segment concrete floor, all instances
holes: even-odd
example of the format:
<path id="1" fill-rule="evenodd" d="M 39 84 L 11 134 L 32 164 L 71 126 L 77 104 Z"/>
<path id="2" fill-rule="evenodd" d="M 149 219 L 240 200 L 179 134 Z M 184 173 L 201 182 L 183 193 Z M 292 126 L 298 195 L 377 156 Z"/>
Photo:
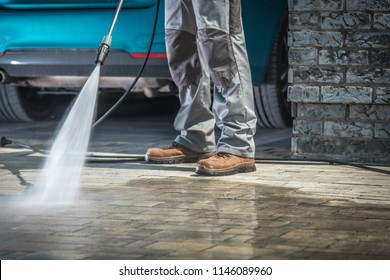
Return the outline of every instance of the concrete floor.
<path id="1" fill-rule="evenodd" d="M 148 147 L 169 145 L 176 134 L 172 127 L 173 115 L 159 115 L 151 116 L 135 115 L 108 119 L 95 129 L 89 150 L 99 157 L 87 162 L 83 175 L 79 198 L 74 204 L 45 207 L 30 206 L 17 203 L 16 198 L 23 196 L 29 185 L 34 183 L 44 160 L 43 156 L 15 146 L 0 148 L 0 259 L 289 259 L 390 259 L 390 167 L 374 167 L 370 170 L 347 165 L 332 165 L 320 162 L 290 161 L 290 130 L 258 130 L 256 137 L 258 162 L 256 172 L 216 178 L 199 176 L 194 173 L 195 164 L 151 165 L 142 161 L 142 156 Z M 55 131 L 57 121 L 25 124 L 0 123 L 0 135 L 15 140 L 44 148 Z M 116 156 L 126 156 L 125 160 Z"/>

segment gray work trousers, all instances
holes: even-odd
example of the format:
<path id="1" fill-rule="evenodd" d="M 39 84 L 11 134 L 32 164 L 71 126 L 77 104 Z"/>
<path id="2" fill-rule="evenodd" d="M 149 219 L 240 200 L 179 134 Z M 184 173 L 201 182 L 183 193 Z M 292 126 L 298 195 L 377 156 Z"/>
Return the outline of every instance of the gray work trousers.
<path id="1" fill-rule="evenodd" d="M 253 138 L 256 130 L 256 117 L 254 110 L 252 82 L 241 17 L 241 0 L 165 0 L 165 29 L 167 53 L 169 66 L 172 77 L 179 89 L 179 97 L 181 106 L 174 123 L 175 129 L 181 132 L 174 141 L 188 148 L 200 152 L 209 152 L 214 151 L 228 153 L 244 157 L 254 157 L 255 151 L 255 146 Z M 221 129 L 221 134 L 216 144 L 215 137 L 215 125 Z M 214 83 L 213 102 L 211 96 L 210 77 Z"/>

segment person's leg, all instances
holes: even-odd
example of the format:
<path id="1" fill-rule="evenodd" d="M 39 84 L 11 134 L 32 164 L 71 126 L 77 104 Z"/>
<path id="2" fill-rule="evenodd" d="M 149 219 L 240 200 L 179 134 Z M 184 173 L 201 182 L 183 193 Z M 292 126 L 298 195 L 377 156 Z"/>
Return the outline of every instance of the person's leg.
<path id="1" fill-rule="evenodd" d="M 250 68 L 246 48 L 241 16 L 241 4 L 240 0 L 225 0 L 221 1 L 205 0 L 194 1 L 194 9 L 197 20 L 198 34 L 201 50 L 204 55 L 215 86 L 213 108 L 217 122 L 217 126 L 222 130 L 222 134 L 218 142 L 217 152 L 224 152 L 244 157 L 254 157 L 255 147 L 253 139 L 256 129 L 256 116 L 254 110 L 253 92 Z"/>
<path id="2" fill-rule="evenodd" d="M 194 1 L 194 9 L 197 21 L 199 44 L 206 61 L 215 86 L 213 109 L 217 125 L 222 130 L 217 146 L 217 152 L 225 155 L 219 159 L 224 163 L 220 166 L 212 158 L 212 165 L 221 169 L 225 168 L 223 164 L 233 165 L 220 174 L 215 169 L 210 175 L 225 175 L 239 172 L 254 171 L 254 164 L 255 146 L 253 138 L 256 130 L 256 116 L 254 110 L 253 94 L 251 76 L 241 17 L 241 2 L 237 0 L 212 1 L 208 0 Z M 200 165 L 209 168 L 211 164 L 203 161 Z M 208 173 L 202 167 L 199 173 Z M 234 162 L 236 157 L 245 159 Z M 226 156 L 228 154 L 235 156 Z"/>
<path id="3" fill-rule="evenodd" d="M 198 154 L 202 156 L 206 153 L 215 151 L 215 139 L 214 132 L 215 122 L 214 117 L 210 109 L 211 104 L 210 87 L 210 78 L 208 74 L 204 69 L 201 59 L 199 55 L 196 37 L 197 30 L 193 8 L 192 4 L 192 0 L 171 0 L 165 2 L 165 26 L 166 44 L 169 68 L 173 79 L 179 90 L 179 97 L 181 106 L 177 114 L 174 124 L 175 129 L 181 132 L 174 141 L 180 145 L 174 145 L 167 149 L 159 149 L 157 148 L 149 149 L 146 156 L 148 161 L 160 163 L 166 162 L 170 163 L 182 161 L 197 161 L 194 155 Z M 189 158 L 186 154 L 191 154 Z"/>
<path id="4" fill-rule="evenodd" d="M 176 138 L 175 142 L 198 152 L 209 152 L 215 150 L 215 142 L 214 129 L 215 123 L 213 115 L 210 109 L 211 104 L 210 87 L 210 80 L 209 76 L 202 66 L 198 50 L 196 36 L 197 30 L 195 16 L 193 8 L 192 0 L 176 0 L 165 2 L 165 21 L 166 44 L 169 66 L 172 77 L 179 89 L 179 97 L 181 106 L 175 120 L 174 128 L 182 133 Z"/>
<path id="5" fill-rule="evenodd" d="M 217 125 L 222 131 L 221 136 L 218 142 L 217 151 L 228 153 L 243 157 L 253 158 L 255 155 L 255 144 L 253 138 L 255 134 L 257 121 L 254 109 L 253 90 L 248 59 L 245 50 L 243 35 L 239 34 L 230 35 L 235 59 L 238 69 L 232 80 L 230 85 L 226 88 L 219 89 L 215 87 L 213 108 L 216 118 Z"/>
<path id="6" fill-rule="evenodd" d="M 199 82 L 186 86 L 182 86 L 179 90 L 179 97 L 181 106 L 174 121 L 174 128 L 182 133 L 176 137 L 175 142 L 198 152 L 211 152 L 215 151 L 215 137 L 214 133 L 215 121 L 214 117 L 210 109 L 211 104 L 210 85 L 210 81 L 207 75 L 202 74 L 202 78 L 200 78 Z"/>

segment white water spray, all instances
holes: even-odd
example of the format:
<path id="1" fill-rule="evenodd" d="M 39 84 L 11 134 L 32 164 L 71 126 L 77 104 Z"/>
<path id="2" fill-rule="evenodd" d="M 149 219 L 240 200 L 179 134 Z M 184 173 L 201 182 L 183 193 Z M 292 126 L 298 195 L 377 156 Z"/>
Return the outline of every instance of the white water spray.
<path id="1" fill-rule="evenodd" d="M 36 186 L 37 190 L 31 198 L 33 203 L 46 204 L 65 204 L 72 203 L 77 196 L 79 190 L 81 175 L 85 162 L 86 152 L 87 152 L 95 110 L 100 72 L 100 64 L 98 63 L 82 89 L 65 120 L 56 137 L 51 148 L 50 153 L 41 172 L 40 177 Z"/>

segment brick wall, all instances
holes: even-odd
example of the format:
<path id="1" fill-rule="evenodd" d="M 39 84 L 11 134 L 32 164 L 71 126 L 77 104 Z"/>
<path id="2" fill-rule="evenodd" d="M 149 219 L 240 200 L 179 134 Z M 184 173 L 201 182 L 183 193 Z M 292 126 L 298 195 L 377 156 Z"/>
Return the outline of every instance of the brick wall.
<path id="1" fill-rule="evenodd" d="M 289 61 L 290 65 L 288 98 L 292 103 L 294 122 L 293 127 L 292 150 L 295 157 L 304 157 L 343 160 L 367 163 L 390 163 L 390 0 L 289 0 Z"/>

